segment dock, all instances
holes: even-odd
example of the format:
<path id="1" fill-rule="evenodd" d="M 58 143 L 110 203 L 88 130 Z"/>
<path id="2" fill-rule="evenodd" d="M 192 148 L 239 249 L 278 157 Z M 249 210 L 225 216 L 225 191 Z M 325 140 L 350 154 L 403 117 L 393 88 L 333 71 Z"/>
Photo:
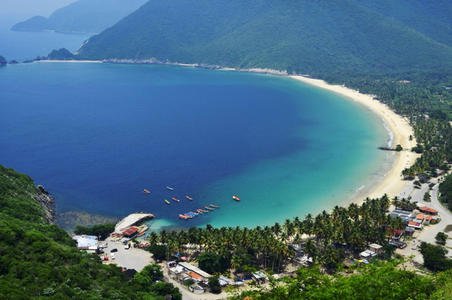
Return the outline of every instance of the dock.
<path id="1" fill-rule="evenodd" d="M 117 223 L 115 227 L 115 232 L 117 233 L 121 233 L 125 230 L 131 226 L 135 225 L 140 222 L 154 218 L 154 215 L 149 213 L 134 213 L 129 215 Z"/>

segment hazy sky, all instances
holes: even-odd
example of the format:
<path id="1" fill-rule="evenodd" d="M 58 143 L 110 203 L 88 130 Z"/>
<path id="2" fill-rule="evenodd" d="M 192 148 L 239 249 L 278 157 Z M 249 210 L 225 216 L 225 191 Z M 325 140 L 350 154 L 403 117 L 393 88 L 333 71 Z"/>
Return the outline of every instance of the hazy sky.
<path id="1" fill-rule="evenodd" d="M 77 0 L 0 0 L 1 5 L 0 14 L 9 15 L 14 15 L 29 16 L 40 15 L 47 16 L 51 13 L 56 9 L 64 6 L 72 2 L 74 2 Z"/>

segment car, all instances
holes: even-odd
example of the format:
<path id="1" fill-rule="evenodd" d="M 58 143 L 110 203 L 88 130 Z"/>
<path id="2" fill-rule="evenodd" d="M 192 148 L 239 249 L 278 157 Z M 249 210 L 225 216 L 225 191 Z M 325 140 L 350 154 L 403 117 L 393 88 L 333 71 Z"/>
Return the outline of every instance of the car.
<path id="1" fill-rule="evenodd" d="M 131 245 L 130 244 L 126 244 L 124 247 L 125 251 L 126 250 L 130 249 Z"/>
<path id="2" fill-rule="evenodd" d="M 118 252 L 118 249 L 116 248 L 114 248 L 110 250 L 111 253 Z"/>
<path id="3" fill-rule="evenodd" d="M 114 260 L 115 258 L 115 253 L 111 253 L 111 260 Z"/>

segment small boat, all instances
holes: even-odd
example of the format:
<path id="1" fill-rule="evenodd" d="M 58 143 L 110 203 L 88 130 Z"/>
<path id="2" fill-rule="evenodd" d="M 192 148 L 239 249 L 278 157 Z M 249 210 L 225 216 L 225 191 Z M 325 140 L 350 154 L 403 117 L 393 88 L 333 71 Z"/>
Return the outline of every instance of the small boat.
<path id="1" fill-rule="evenodd" d="M 169 201 L 166 199 L 164 199 L 164 202 L 168 205 L 170 205 L 170 201 Z"/>
<path id="2" fill-rule="evenodd" d="M 144 189 L 143 192 L 145 194 L 149 194 L 152 192 L 150 190 L 146 189 Z"/>
<path id="3" fill-rule="evenodd" d="M 176 202 L 180 202 L 180 200 L 176 197 L 172 197 L 171 199 Z"/>
<path id="4" fill-rule="evenodd" d="M 232 196 L 232 199 L 236 201 L 240 201 L 240 199 L 237 195 L 233 195 L 235 196 Z"/>
<path id="5" fill-rule="evenodd" d="M 182 219 L 186 220 L 190 218 L 192 217 L 190 217 L 185 214 L 179 214 L 179 218 Z"/>
<path id="6" fill-rule="evenodd" d="M 209 206 L 208 206 L 203 207 L 207 210 L 212 211 L 214 211 L 216 209 Z"/>
<path id="7" fill-rule="evenodd" d="M 219 208 L 220 208 L 220 206 L 212 204 L 209 205 L 209 206 L 216 209 Z"/>
<path id="8" fill-rule="evenodd" d="M 169 186 L 166 186 L 166 189 L 172 191 L 174 191 L 174 188 Z"/>
<path id="9" fill-rule="evenodd" d="M 191 201 L 194 199 L 189 195 L 186 195 L 185 198 Z"/>

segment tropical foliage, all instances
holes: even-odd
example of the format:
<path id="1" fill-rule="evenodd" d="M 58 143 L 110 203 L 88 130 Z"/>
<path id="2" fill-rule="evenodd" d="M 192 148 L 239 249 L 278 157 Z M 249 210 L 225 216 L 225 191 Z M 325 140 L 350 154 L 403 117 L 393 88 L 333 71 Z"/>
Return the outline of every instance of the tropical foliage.
<path id="1" fill-rule="evenodd" d="M 276 299 L 281 300 L 288 299 L 362 299 L 449 299 L 452 295 L 451 291 L 452 277 L 452 270 L 437 276 L 424 276 L 398 268 L 396 262 L 390 262 L 388 263 L 376 263 L 358 269 L 356 274 L 350 275 L 341 275 L 337 274 L 332 276 L 321 273 L 318 268 L 305 268 L 298 270 L 296 277 L 292 278 L 285 278 L 278 282 L 273 282 L 272 290 L 264 291 L 255 291 L 245 292 L 235 299 L 252 299 L 256 300 L 263 299 Z M 446 284 L 449 289 L 443 289 Z"/>
<path id="2" fill-rule="evenodd" d="M 390 203 L 389 198 L 385 196 L 380 199 L 368 199 L 360 206 L 353 204 L 346 208 L 336 206 L 330 214 L 325 211 L 314 217 L 308 214 L 303 221 L 298 218 L 287 220 L 282 224 L 277 223 L 272 226 L 251 228 L 230 227 L 214 228 L 208 224 L 205 228 L 191 228 L 187 230 L 168 232 L 152 233 L 149 238 L 152 244 L 151 249 L 165 245 L 167 252 L 165 257 L 170 258 L 174 253 L 186 251 L 186 245 L 195 245 L 199 247 L 200 254 L 198 258 L 199 266 L 207 272 L 216 273 L 221 273 L 230 267 L 237 271 L 252 270 L 258 268 L 265 268 L 277 273 L 296 255 L 290 244 L 303 244 L 306 253 L 310 255 L 314 260 L 330 270 L 336 269 L 346 256 L 355 255 L 361 251 L 370 243 L 387 244 L 388 236 L 393 229 L 399 229 L 403 227 L 401 220 L 390 218 L 387 214 Z"/>
<path id="3" fill-rule="evenodd" d="M 74 242 L 66 232 L 46 220 L 43 207 L 35 200 L 38 190 L 29 177 L 0 166 L 0 290 L 2 299 L 26 299 L 48 297 L 56 299 L 158 299 L 170 294 L 180 299 L 178 291 L 168 284 L 154 284 L 153 280 L 157 277 L 151 277 L 147 282 L 147 289 L 139 289 L 142 282 L 141 278 L 149 275 L 149 268 L 136 275 L 136 280 L 129 281 L 120 268 L 112 265 L 103 265 L 98 256 L 87 254 L 77 250 Z M 157 271 L 155 267 L 148 267 Z"/>

